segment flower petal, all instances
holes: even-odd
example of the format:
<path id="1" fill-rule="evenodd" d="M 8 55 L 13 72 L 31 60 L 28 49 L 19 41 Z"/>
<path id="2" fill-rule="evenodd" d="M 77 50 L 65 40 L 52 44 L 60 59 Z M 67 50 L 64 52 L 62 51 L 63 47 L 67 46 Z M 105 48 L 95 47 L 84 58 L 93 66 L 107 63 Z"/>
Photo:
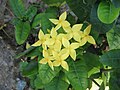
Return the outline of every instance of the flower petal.
<path id="1" fill-rule="evenodd" d="M 64 27 L 69 27 L 70 25 L 71 24 L 67 21 L 62 21 L 61 24 L 64 30 L 66 28 Z"/>
<path id="2" fill-rule="evenodd" d="M 59 20 L 55 19 L 49 19 L 52 23 L 56 25 L 57 24 L 59 23 Z"/>
<path id="3" fill-rule="evenodd" d="M 53 66 L 60 66 L 61 64 L 59 60 L 55 60 L 53 63 Z"/>
<path id="4" fill-rule="evenodd" d="M 62 42 L 63 46 L 67 48 L 68 46 L 69 48 L 70 43 L 66 38 L 62 38 Z"/>
<path id="5" fill-rule="evenodd" d="M 65 20 L 67 16 L 67 12 L 66 11 L 60 15 L 59 20 L 65 21 L 63 20 Z"/>
<path id="6" fill-rule="evenodd" d="M 56 51 L 60 51 L 61 50 L 61 46 L 62 46 L 60 41 L 58 40 L 57 39 L 54 45 L 54 50 Z"/>
<path id="7" fill-rule="evenodd" d="M 44 34 L 42 30 L 40 30 L 38 36 L 39 39 L 44 39 Z"/>
<path id="8" fill-rule="evenodd" d="M 82 29 L 83 24 L 75 24 L 72 28 L 72 30 L 76 32 L 76 31 L 80 31 L 81 27 Z"/>
<path id="9" fill-rule="evenodd" d="M 50 33 L 51 37 L 54 37 L 54 39 L 57 35 L 57 33 L 55 29 L 53 28 L 52 27 L 51 34 Z"/>
<path id="10" fill-rule="evenodd" d="M 69 67 L 66 61 L 62 61 L 61 65 L 65 70 L 69 71 Z"/>
<path id="11" fill-rule="evenodd" d="M 41 45 L 41 41 L 39 40 L 33 44 L 31 45 L 34 46 L 40 46 Z"/>
<path id="12" fill-rule="evenodd" d="M 58 24 L 55 28 L 55 30 L 58 30 L 61 26 L 61 24 Z"/>
<path id="13" fill-rule="evenodd" d="M 87 40 L 87 38 L 85 37 L 83 38 L 82 38 L 80 42 L 80 46 L 82 46 L 86 44 Z"/>
<path id="14" fill-rule="evenodd" d="M 46 39 L 45 44 L 49 46 L 49 45 L 53 45 L 55 42 L 55 40 L 51 38 L 47 40 Z"/>
<path id="15" fill-rule="evenodd" d="M 84 31 L 85 36 L 86 35 L 90 35 L 89 34 L 91 30 L 91 25 L 89 25 L 89 27 L 88 25 Z"/>
<path id="16" fill-rule="evenodd" d="M 47 60 L 44 58 L 40 60 L 39 63 L 43 64 L 47 64 Z"/>
<path id="17" fill-rule="evenodd" d="M 79 32 L 74 32 L 73 35 L 74 40 L 79 41 L 80 41 L 81 37 Z"/>
<path id="18" fill-rule="evenodd" d="M 70 45 L 72 49 L 77 49 L 79 47 L 79 43 L 71 43 L 71 45 Z"/>
<path id="19" fill-rule="evenodd" d="M 72 29 L 69 25 L 68 27 L 63 27 L 64 31 L 68 33 L 72 31 Z"/>
<path id="20" fill-rule="evenodd" d="M 45 50 L 43 50 L 43 56 L 46 58 L 50 57 L 49 56 L 48 52 Z"/>
<path id="21" fill-rule="evenodd" d="M 70 40 L 72 37 L 73 39 L 73 34 L 71 33 L 67 33 L 69 34 L 66 34 L 67 39 Z"/>
<path id="22" fill-rule="evenodd" d="M 62 49 L 60 52 L 60 56 L 62 60 L 64 60 L 68 58 L 69 54 L 69 50 L 67 49 Z"/>
<path id="23" fill-rule="evenodd" d="M 76 51 L 73 49 L 70 50 L 70 55 L 73 60 L 76 60 Z"/>
<path id="24" fill-rule="evenodd" d="M 53 71 L 54 69 L 53 64 L 50 60 L 48 63 L 48 64 Z"/>
<path id="25" fill-rule="evenodd" d="M 88 36 L 87 39 L 88 42 L 92 44 L 96 44 L 94 38 L 92 36 Z"/>

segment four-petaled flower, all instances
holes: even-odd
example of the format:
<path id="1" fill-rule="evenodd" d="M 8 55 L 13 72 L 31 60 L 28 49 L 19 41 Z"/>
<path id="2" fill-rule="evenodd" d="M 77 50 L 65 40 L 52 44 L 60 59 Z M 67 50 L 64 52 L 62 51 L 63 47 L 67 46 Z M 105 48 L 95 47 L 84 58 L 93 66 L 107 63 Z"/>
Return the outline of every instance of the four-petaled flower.
<path id="1" fill-rule="evenodd" d="M 76 50 L 79 46 L 79 43 L 71 43 L 70 45 L 70 43 L 67 39 L 63 38 L 62 41 L 62 43 L 65 48 L 64 47 L 63 52 L 67 53 L 65 55 L 65 57 L 68 57 L 70 55 L 73 60 L 76 60 L 76 53 L 75 48 Z"/>
<path id="2" fill-rule="evenodd" d="M 63 29 L 70 26 L 70 24 L 67 20 L 66 22 L 67 13 L 65 11 L 64 13 L 60 15 L 59 20 L 57 19 L 49 19 L 50 21 L 56 25 L 57 25 L 55 28 L 55 30 L 58 30 L 62 25 Z"/>
<path id="3" fill-rule="evenodd" d="M 42 45 L 43 49 L 47 49 L 46 46 L 45 41 L 51 36 L 48 34 L 44 34 L 42 30 L 40 30 L 38 35 L 38 39 L 40 39 L 31 46 L 38 46 Z"/>
<path id="4" fill-rule="evenodd" d="M 55 61 L 53 63 L 54 66 L 60 66 L 61 65 L 64 69 L 68 71 L 69 69 L 69 67 L 66 61 L 64 60 L 67 58 L 62 55 L 62 51 L 58 53 L 57 52 L 53 52 L 53 57 L 54 55 Z"/>
<path id="5" fill-rule="evenodd" d="M 53 71 L 54 69 L 53 65 L 52 60 L 55 60 L 53 58 L 47 51 L 43 50 L 43 57 L 45 57 L 38 62 L 42 64 L 47 64 L 48 62 L 48 64 Z"/>
<path id="6" fill-rule="evenodd" d="M 87 41 L 92 44 L 96 44 L 94 39 L 90 34 L 89 36 L 91 29 L 91 25 L 87 26 L 85 30 L 83 30 L 85 31 L 80 34 L 80 36 L 82 36 L 75 40 L 78 41 L 80 43 L 80 47 L 81 46 L 85 45 Z"/>

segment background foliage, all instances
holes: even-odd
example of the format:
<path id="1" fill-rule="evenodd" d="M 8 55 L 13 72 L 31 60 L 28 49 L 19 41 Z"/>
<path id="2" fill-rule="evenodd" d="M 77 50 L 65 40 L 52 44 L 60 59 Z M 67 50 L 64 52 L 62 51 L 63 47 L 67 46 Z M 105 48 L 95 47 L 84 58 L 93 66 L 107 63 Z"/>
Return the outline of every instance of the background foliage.
<path id="1" fill-rule="evenodd" d="M 16 56 L 16 58 L 21 58 L 19 57 L 24 56 L 28 57 L 29 61 L 25 61 L 20 63 L 20 70 L 23 76 L 28 77 L 30 80 L 31 87 L 36 90 L 40 89 L 49 90 L 68 90 L 66 89 L 70 88 L 73 90 L 85 90 L 88 88 L 92 90 L 94 90 L 90 88 L 92 87 L 92 83 L 95 83 L 98 87 L 99 85 L 99 90 L 105 90 L 106 86 L 109 86 L 109 90 L 120 90 L 120 64 L 120 45 L 119 47 L 120 39 L 120 21 L 119 17 L 120 7 L 120 0 L 65 0 L 42 0 L 47 6 L 46 10 L 42 12 L 39 12 L 38 7 L 40 5 L 31 4 L 27 9 L 25 6 L 22 0 L 9 0 L 10 5 L 15 16 L 15 17 L 12 23 L 14 24 L 15 28 L 15 37 L 18 44 L 20 45 L 24 44 L 27 40 L 28 36 L 31 36 L 38 32 L 38 28 L 41 28 L 46 34 L 47 30 L 48 29 L 52 29 L 50 28 L 54 25 L 50 23 L 49 18 L 57 18 L 60 14 L 62 10 L 61 7 L 65 6 L 64 10 L 63 11 L 67 10 L 68 12 L 68 21 L 72 23 L 73 24 L 77 23 L 92 24 L 92 28 L 91 33 L 95 39 L 97 44 L 96 46 L 94 45 L 87 44 L 80 50 L 76 52 L 78 53 L 77 60 L 75 62 L 69 59 L 72 59 L 70 58 L 67 59 L 71 61 L 67 64 L 69 64 L 70 69 L 71 70 L 67 71 L 64 70 L 59 67 L 55 68 L 55 71 L 51 70 L 49 66 L 46 64 L 47 65 L 42 65 L 38 63 L 41 58 L 43 57 L 42 54 L 42 48 L 40 47 L 31 47 Z M 32 57 L 36 57 L 34 58 L 32 60 Z"/>

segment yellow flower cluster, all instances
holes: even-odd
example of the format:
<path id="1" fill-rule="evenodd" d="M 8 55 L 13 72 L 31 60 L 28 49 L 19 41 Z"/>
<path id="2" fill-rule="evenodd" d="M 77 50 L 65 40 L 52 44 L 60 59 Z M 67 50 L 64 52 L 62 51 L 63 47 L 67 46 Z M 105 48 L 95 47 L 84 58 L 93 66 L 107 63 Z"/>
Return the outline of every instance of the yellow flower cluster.
<path id="1" fill-rule="evenodd" d="M 92 44 L 95 44 L 95 41 L 93 37 L 89 35 L 91 29 L 91 25 L 88 26 L 84 31 L 80 31 L 82 27 L 83 24 L 76 24 L 72 26 L 74 27 L 71 27 L 69 22 L 67 21 L 66 20 L 67 14 L 65 11 L 64 13 L 60 15 L 59 20 L 55 19 L 49 19 L 52 23 L 56 25 L 56 27 L 54 27 L 51 29 L 49 34 L 44 34 L 42 30 L 40 30 L 38 36 L 39 40 L 32 45 L 33 46 L 38 46 L 42 45 L 43 49 L 43 57 L 45 57 L 41 60 L 40 61 L 41 64 L 45 64 L 49 63 L 48 64 L 52 70 L 54 70 L 54 66 L 61 66 L 66 70 L 68 71 L 69 69 L 69 67 L 66 61 L 66 60 L 69 56 L 74 60 L 76 60 L 76 53 L 75 49 L 79 48 L 81 46 L 85 45 L 87 41 Z M 62 27 L 64 31 L 64 33 L 58 33 L 58 30 Z M 74 39 L 75 42 L 70 42 L 71 39 Z"/>

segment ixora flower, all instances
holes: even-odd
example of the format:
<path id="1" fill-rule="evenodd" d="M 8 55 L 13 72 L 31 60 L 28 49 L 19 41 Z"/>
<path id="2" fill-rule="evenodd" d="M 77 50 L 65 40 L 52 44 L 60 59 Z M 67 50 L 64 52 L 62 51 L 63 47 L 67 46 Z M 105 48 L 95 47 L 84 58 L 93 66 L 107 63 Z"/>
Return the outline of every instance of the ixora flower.
<path id="1" fill-rule="evenodd" d="M 53 24 L 57 25 L 55 28 L 55 30 L 58 30 L 62 25 L 63 29 L 70 26 L 70 24 L 67 20 L 66 22 L 67 13 L 65 12 L 61 14 L 58 21 L 58 19 L 49 19 Z"/>
<path id="2" fill-rule="evenodd" d="M 67 36 L 69 41 L 71 38 L 75 38 L 73 39 L 76 40 L 81 36 L 79 35 L 83 32 L 79 30 L 82 28 L 83 24 L 76 24 L 74 25 L 73 25 L 72 29 L 71 27 L 67 27 L 65 30 L 66 33 L 67 31 Z"/>
<path id="3" fill-rule="evenodd" d="M 66 57 L 64 57 L 63 53 L 62 55 L 63 52 L 62 51 L 58 53 L 57 52 L 53 52 L 53 56 L 55 59 L 55 61 L 53 63 L 54 66 L 60 66 L 61 65 L 64 69 L 68 71 L 69 69 L 69 67 L 66 61 L 65 62 Z"/>
<path id="4" fill-rule="evenodd" d="M 39 40 L 32 45 L 33 46 L 38 46 L 42 45 L 43 49 L 43 56 L 44 58 L 39 61 L 39 63 L 44 64 L 48 64 L 52 70 L 54 70 L 54 66 L 60 66 L 66 70 L 68 71 L 69 69 L 69 67 L 66 61 L 66 59 L 70 56 L 75 62 L 76 58 L 76 49 L 77 49 L 81 46 L 85 45 L 86 42 L 88 42 L 92 44 L 95 44 L 95 42 L 94 38 L 90 35 L 89 36 L 91 29 L 91 25 L 87 26 L 87 28 L 83 31 L 81 31 L 81 29 L 83 25 L 84 24 L 76 24 L 71 27 L 69 22 L 67 21 L 66 20 L 67 14 L 65 11 L 64 13 L 60 15 L 59 20 L 55 19 L 50 19 L 50 21 L 56 25 L 58 25 L 54 28 L 53 26 L 51 30 L 48 29 L 48 33 L 50 34 L 44 34 L 42 30 L 40 30 L 38 36 Z M 64 30 L 63 32 L 59 32 L 58 30 L 61 26 Z"/>
<path id="5" fill-rule="evenodd" d="M 87 41 L 92 44 L 96 44 L 94 39 L 90 34 L 89 36 L 91 29 L 91 25 L 87 26 L 85 30 L 79 35 L 82 37 L 77 38 L 76 41 L 78 41 L 80 43 L 80 47 L 81 46 L 85 45 Z"/>
<path id="6" fill-rule="evenodd" d="M 65 53 L 66 51 L 66 56 L 64 57 L 68 57 L 70 55 L 73 60 L 76 60 L 76 53 L 75 48 L 76 50 L 79 46 L 79 43 L 71 43 L 70 45 L 70 43 L 67 39 L 63 38 L 62 41 L 62 43 L 65 48 L 63 49 Z"/>
<path id="7" fill-rule="evenodd" d="M 47 51 L 43 50 L 43 57 L 45 57 L 41 60 L 40 61 L 39 63 L 43 64 L 47 64 L 48 62 L 48 64 L 53 71 L 54 69 L 53 65 L 52 60 L 55 60 L 53 58 Z"/>
<path id="8" fill-rule="evenodd" d="M 44 34 L 42 30 L 40 30 L 38 36 L 39 40 L 32 45 L 33 46 L 38 46 L 42 45 L 43 48 L 46 49 L 45 41 L 49 38 L 50 38 L 50 35 L 48 34 Z"/>

